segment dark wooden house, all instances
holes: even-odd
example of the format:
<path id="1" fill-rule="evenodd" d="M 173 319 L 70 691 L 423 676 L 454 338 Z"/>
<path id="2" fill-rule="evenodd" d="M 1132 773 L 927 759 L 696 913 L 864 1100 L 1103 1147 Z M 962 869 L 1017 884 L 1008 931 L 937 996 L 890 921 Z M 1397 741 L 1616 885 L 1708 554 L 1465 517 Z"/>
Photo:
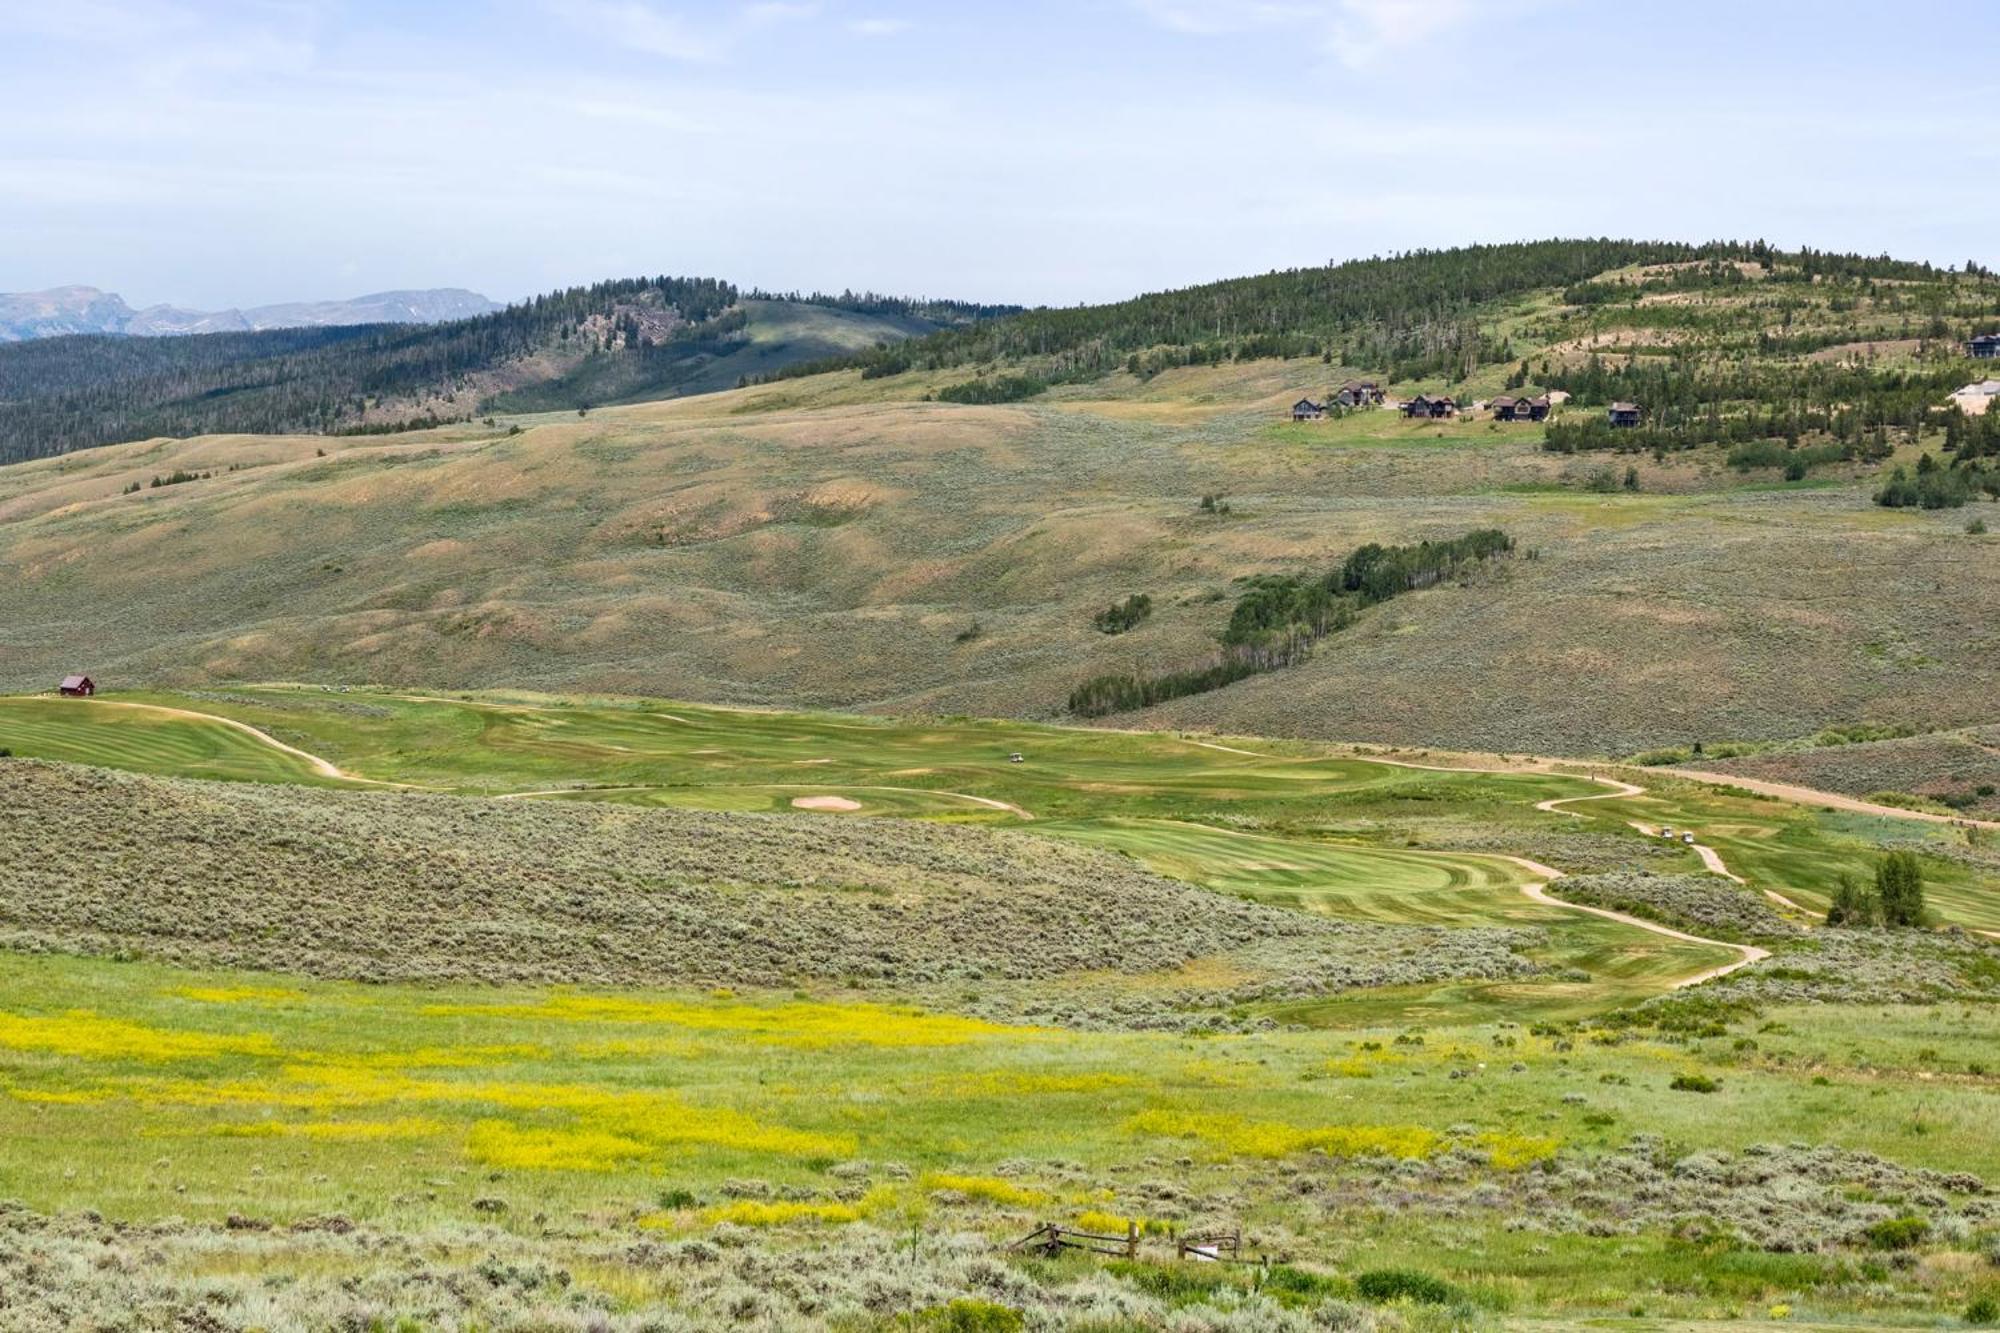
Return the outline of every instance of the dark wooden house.
<path id="1" fill-rule="evenodd" d="M 92 679 L 86 675 L 68 675 L 59 684 L 59 693 L 66 697 L 89 697 L 94 695 L 96 687 Z"/>
<path id="2" fill-rule="evenodd" d="M 1972 337 L 1967 344 L 1968 354 L 1975 359 L 1993 359 L 2000 358 L 2000 334 L 1989 334 Z"/>
<path id="3" fill-rule="evenodd" d="M 1539 422 L 1546 420 L 1551 411 L 1551 399 L 1545 394 L 1534 398 L 1518 397 L 1502 394 L 1489 403 L 1495 421 Z"/>
<path id="4" fill-rule="evenodd" d="M 1448 396 L 1431 397 L 1420 394 L 1403 404 L 1404 415 L 1413 418 L 1441 419 L 1454 415 L 1458 409 L 1455 400 Z"/>
<path id="5" fill-rule="evenodd" d="M 1320 420 L 1326 416 L 1326 407 L 1308 398 L 1303 398 L 1292 406 L 1292 421 Z"/>
<path id="6" fill-rule="evenodd" d="M 1362 381 L 1350 379 L 1344 383 L 1332 398 L 1333 403 L 1346 408 L 1353 408 L 1380 405 L 1384 399 L 1384 393 L 1376 381 Z"/>
<path id="7" fill-rule="evenodd" d="M 1612 403 L 1608 410 L 1608 421 L 1611 426 L 1621 428 L 1636 427 L 1642 424 L 1643 410 L 1641 406 L 1634 403 L 1621 401 Z"/>

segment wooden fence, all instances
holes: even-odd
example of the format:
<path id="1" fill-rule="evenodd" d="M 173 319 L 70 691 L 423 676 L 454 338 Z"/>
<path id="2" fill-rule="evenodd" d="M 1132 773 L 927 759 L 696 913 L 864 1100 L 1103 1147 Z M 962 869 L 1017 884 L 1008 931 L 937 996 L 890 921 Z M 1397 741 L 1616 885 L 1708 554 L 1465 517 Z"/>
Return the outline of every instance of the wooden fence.
<path id="1" fill-rule="evenodd" d="M 1045 1223 L 1011 1245 L 1008 1249 L 1034 1251 L 1054 1255 L 1066 1249 L 1075 1249 L 1129 1259 L 1137 1259 L 1139 1231 L 1136 1221 L 1128 1221 L 1128 1230 L 1123 1236 L 1089 1232 L 1054 1224 Z"/>
<path id="2" fill-rule="evenodd" d="M 1023 1251 L 1053 1255 L 1072 1249 L 1131 1260 L 1137 1260 L 1139 1248 L 1139 1228 L 1136 1221 L 1129 1221 L 1123 1235 L 1091 1232 L 1054 1223 L 1044 1223 L 1007 1247 L 1011 1251 Z M 1238 1229 L 1225 1232 L 1191 1233 L 1177 1238 L 1176 1258 L 1198 1262 L 1251 1265 L 1268 1271 L 1272 1261 L 1269 1256 L 1243 1257 L 1242 1232 Z"/>
<path id="3" fill-rule="evenodd" d="M 1241 1255 L 1242 1239 L 1240 1229 L 1235 1231 L 1191 1234 L 1180 1237 L 1177 1244 L 1177 1258 L 1207 1262 L 1243 1262 Z"/>

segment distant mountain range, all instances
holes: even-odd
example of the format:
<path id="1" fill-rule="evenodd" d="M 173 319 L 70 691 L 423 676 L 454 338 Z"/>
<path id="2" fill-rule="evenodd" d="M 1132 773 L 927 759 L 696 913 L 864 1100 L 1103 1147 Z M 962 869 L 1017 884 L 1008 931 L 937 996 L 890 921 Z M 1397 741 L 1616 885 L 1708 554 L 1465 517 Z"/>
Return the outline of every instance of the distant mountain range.
<path id="1" fill-rule="evenodd" d="M 162 304 L 135 310 L 118 295 L 87 286 L 68 286 L 37 292 L 0 294 L 0 343 L 76 334 L 157 336 L 375 324 L 433 324 L 494 312 L 502 307 L 480 294 L 460 288 L 382 292 L 341 300 L 284 303 L 245 309 L 201 311 Z"/>

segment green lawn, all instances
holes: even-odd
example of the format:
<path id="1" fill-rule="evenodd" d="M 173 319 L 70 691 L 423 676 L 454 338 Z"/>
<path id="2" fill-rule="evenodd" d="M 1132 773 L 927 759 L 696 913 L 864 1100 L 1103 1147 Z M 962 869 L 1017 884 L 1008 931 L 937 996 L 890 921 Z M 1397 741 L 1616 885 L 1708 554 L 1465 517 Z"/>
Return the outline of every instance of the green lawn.
<path id="1" fill-rule="evenodd" d="M 1732 871 L 1756 888 L 1773 890 L 1809 909 L 1824 910 L 1842 874 L 1868 883 L 1883 845 L 1911 843 L 1940 849 L 1965 838 L 1964 832 L 1940 825 L 1885 816 L 1820 809 L 1676 780 L 1669 774 L 1633 776 L 1641 785 L 1660 784 L 1642 797 L 1588 802 L 1568 807 L 1600 826 L 1622 826 L 1628 819 L 1695 833 L 1700 841 L 1715 848 Z M 2000 883 L 1940 854 L 1923 855 L 1927 903 L 1939 921 L 1987 930 L 2000 929 Z"/>
<path id="2" fill-rule="evenodd" d="M 791 811 L 796 800 L 835 796 L 861 807 L 847 813 L 992 823 L 1121 848 L 1160 871 L 1210 887 L 1367 920 L 1548 924 L 1549 912 L 1514 893 L 1521 875 L 1499 858 L 1407 847 L 1427 829 L 1476 827 L 1521 838 L 1580 825 L 1641 844 L 1630 820 L 1694 830 L 1752 885 L 1820 909 L 1842 873 L 1867 878 L 1883 844 L 1920 838 L 1940 845 L 1963 834 L 1911 821 L 1833 813 L 1642 773 L 1647 795 L 1571 805 L 1578 819 L 1534 811 L 1537 801 L 1601 791 L 1578 777 L 1541 773 L 1452 773 L 1384 764 L 1318 744 L 1238 741 L 967 719 L 890 720 L 851 715 L 725 709 L 663 702 L 518 694 L 438 697 L 267 685 L 206 694 L 141 693 L 93 701 L 0 697 L 0 745 L 18 754 L 165 774 L 256 781 L 316 781 L 306 762 L 231 727 L 128 705 L 212 713 L 254 726 L 363 778 L 455 792 L 740 811 Z M 1925 858 L 1932 906 L 1942 921 L 2000 929 L 2000 884 L 1940 855 Z M 1642 942 L 1665 979 L 1687 961 L 1685 949 L 1662 940 Z M 1648 969 L 1626 967 L 1628 981 L 1639 984 Z M 1594 939 L 1577 954 L 1605 952 Z M 1690 851 L 1681 867 L 1701 869 Z"/>
<path id="3" fill-rule="evenodd" d="M 207 720 L 181 717 L 150 708 L 128 707 L 119 702 L 38 697 L 10 697 L 0 701 L 0 746 L 18 755 L 168 775 L 242 781 L 311 783 L 319 780 L 309 763 L 245 732 Z M 206 712 L 199 702 L 175 704 Z"/>

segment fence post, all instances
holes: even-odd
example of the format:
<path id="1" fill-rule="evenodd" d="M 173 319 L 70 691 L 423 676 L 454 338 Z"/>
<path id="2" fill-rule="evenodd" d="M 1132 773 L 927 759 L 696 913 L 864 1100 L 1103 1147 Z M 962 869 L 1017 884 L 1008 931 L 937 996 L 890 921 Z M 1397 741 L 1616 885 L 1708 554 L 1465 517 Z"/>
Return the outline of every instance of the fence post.
<path id="1" fill-rule="evenodd" d="M 1128 1218 L 1128 1235 L 1126 1241 L 1126 1257 L 1130 1260 L 1136 1260 L 1138 1249 L 1138 1227 L 1136 1219 Z"/>

